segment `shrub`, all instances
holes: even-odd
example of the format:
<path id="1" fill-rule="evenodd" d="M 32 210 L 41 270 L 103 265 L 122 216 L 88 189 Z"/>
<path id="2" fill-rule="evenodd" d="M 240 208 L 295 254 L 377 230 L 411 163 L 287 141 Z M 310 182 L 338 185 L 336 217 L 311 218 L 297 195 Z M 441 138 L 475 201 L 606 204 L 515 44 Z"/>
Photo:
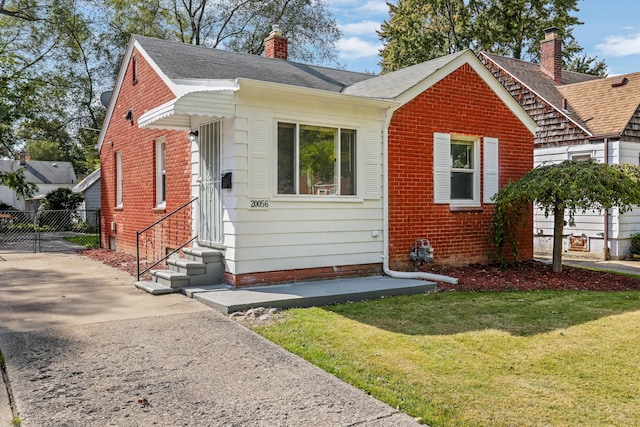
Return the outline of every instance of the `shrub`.
<path id="1" fill-rule="evenodd" d="M 640 255 L 640 232 L 631 235 L 631 245 L 630 250 L 632 254 L 635 254 Z"/>

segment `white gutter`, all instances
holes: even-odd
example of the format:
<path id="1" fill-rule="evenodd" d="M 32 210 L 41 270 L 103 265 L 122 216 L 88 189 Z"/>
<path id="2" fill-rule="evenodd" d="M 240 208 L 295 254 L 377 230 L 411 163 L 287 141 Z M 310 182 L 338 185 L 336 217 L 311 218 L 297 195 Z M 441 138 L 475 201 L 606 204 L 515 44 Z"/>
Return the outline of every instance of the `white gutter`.
<path id="1" fill-rule="evenodd" d="M 393 278 L 406 279 L 420 279 L 454 284 L 458 284 L 458 279 L 449 276 L 420 272 L 403 272 L 391 270 L 389 266 L 389 206 L 388 151 L 388 130 L 395 108 L 391 108 L 387 110 L 387 116 L 383 130 L 383 256 L 383 269 L 384 273 Z"/>

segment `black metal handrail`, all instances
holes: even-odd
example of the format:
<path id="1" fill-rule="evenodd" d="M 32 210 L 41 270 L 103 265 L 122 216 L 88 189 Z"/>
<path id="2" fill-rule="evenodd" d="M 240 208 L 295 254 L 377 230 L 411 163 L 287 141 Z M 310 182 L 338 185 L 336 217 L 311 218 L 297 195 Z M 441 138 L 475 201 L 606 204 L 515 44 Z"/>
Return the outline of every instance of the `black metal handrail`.
<path id="1" fill-rule="evenodd" d="M 151 265 L 141 271 L 140 235 L 141 236 L 158 225 L 162 226 L 175 215 L 184 210 L 195 202 L 199 197 L 195 197 L 188 202 L 177 208 L 168 214 L 141 230 L 136 232 L 136 250 L 137 272 L 137 280 L 139 281 L 141 276 L 168 259 L 168 258 L 182 249 L 192 242 L 197 239 L 197 235 L 190 238 L 182 243 L 178 244 L 176 248 L 173 249 L 168 253 L 156 260 L 152 260 Z M 150 242 L 154 254 L 156 251 L 155 233 L 153 233 L 151 238 L 147 238 L 145 242 L 145 248 L 147 248 Z M 164 243 L 164 228 L 161 229 L 160 243 Z M 179 234 L 176 231 L 176 240 Z M 191 226 L 191 221 L 188 221 L 190 228 Z M 145 251 L 145 260 L 147 254 Z M 171 230 L 167 233 L 170 234 Z"/>

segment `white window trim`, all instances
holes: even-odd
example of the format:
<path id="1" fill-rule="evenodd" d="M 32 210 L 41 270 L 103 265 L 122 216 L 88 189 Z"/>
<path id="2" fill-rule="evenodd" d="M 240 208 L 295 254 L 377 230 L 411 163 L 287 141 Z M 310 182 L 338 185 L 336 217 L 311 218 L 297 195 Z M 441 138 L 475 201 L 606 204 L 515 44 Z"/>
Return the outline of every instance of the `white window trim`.
<path id="1" fill-rule="evenodd" d="M 159 139 L 155 140 L 155 189 L 156 187 L 155 196 L 155 208 L 166 208 L 166 145 L 164 137 Z M 163 175 L 165 179 L 164 181 L 165 195 L 164 200 L 162 196 L 163 183 Z"/>
<path id="2" fill-rule="evenodd" d="M 448 204 L 453 207 L 480 207 L 480 170 L 481 166 L 480 161 L 480 138 L 454 134 L 440 133 L 434 133 L 434 204 Z M 459 141 L 469 141 L 474 143 L 474 179 L 473 198 L 466 200 L 451 200 L 451 173 L 452 169 L 451 160 L 451 139 Z"/>
<path id="3" fill-rule="evenodd" d="M 115 155 L 116 167 L 116 208 L 122 208 L 123 204 L 123 178 L 122 151 L 116 151 Z"/>
<path id="4" fill-rule="evenodd" d="M 360 183 L 361 155 L 362 150 L 361 141 L 363 133 L 361 127 L 354 125 L 345 125 L 329 123 L 320 123 L 309 120 L 299 120 L 287 118 L 278 118 L 274 120 L 275 161 L 274 186 L 274 197 L 282 201 L 312 201 L 325 200 L 329 199 L 333 201 L 363 201 L 360 195 L 361 187 Z M 341 141 L 341 130 L 353 130 L 356 134 L 355 150 L 356 162 L 356 170 L 354 175 L 355 181 L 355 194 L 351 195 L 343 195 L 339 194 L 341 190 L 338 177 L 338 191 L 334 194 L 299 194 L 300 180 L 298 171 L 299 165 L 299 150 L 300 146 L 299 135 L 300 126 L 310 126 L 332 128 L 337 130 L 337 138 L 334 149 L 336 153 L 340 153 Z M 280 123 L 286 123 L 295 125 L 294 144 L 294 179 L 295 193 L 291 194 L 278 193 L 279 184 L 278 179 L 279 175 L 278 166 L 278 127 Z M 339 178 L 340 176 L 339 164 L 335 171 Z"/>

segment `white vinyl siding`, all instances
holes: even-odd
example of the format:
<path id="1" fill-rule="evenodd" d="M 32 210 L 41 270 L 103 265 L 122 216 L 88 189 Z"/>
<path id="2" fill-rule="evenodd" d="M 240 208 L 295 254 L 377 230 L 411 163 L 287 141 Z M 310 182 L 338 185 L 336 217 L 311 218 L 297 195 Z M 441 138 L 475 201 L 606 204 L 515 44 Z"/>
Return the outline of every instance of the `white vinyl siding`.
<path id="1" fill-rule="evenodd" d="M 381 109 L 359 109 L 355 113 L 350 103 L 318 103 L 314 96 L 294 96 L 278 91 L 255 93 L 239 91 L 235 118 L 223 119 L 223 170 L 233 171 L 233 189 L 223 191 L 223 241 L 225 249 L 225 268 L 231 274 L 238 274 L 322 267 L 339 268 L 343 266 L 359 264 L 380 264 L 383 250 L 382 229 L 382 140 L 385 112 Z M 356 195 L 278 194 L 278 123 L 304 124 L 321 127 L 355 130 L 355 148 L 348 150 L 341 145 L 340 157 L 350 158 L 347 153 L 355 152 L 355 165 L 343 160 L 337 170 L 352 166 Z M 345 181 L 340 181 L 340 188 L 345 187 Z"/>
<path id="2" fill-rule="evenodd" d="M 269 158 L 269 140 L 268 135 L 269 129 L 268 122 L 264 120 L 253 120 L 251 124 L 249 138 L 249 196 L 256 198 L 270 198 Z"/>

